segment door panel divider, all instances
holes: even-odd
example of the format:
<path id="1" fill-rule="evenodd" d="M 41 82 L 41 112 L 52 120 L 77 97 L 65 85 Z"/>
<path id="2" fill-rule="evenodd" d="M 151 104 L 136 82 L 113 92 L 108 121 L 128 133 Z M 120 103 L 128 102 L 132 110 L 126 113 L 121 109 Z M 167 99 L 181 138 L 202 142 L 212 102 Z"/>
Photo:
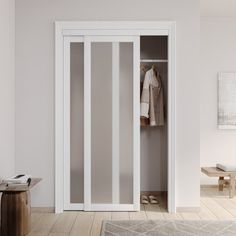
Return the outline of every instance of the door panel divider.
<path id="1" fill-rule="evenodd" d="M 140 76 L 139 72 L 140 64 L 140 37 L 136 35 L 134 42 L 134 53 L 133 58 L 134 56 L 133 65 L 133 120 L 134 118 L 133 125 L 133 172 L 134 170 L 133 177 L 133 201 L 135 210 L 140 210 Z"/>
<path id="2" fill-rule="evenodd" d="M 120 123 L 119 114 L 119 80 L 119 42 L 112 42 L 112 203 L 114 204 L 118 204 L 120 200 L 120 159 L 119 161 L 120 155 L 120 151 L 119 153 L 120 146 L 120 142 L 119 121 Z"/>
<path id="3" fill-rule="evenodd" d="M 84 44 L 84 209 L 88 211 L 91 210 L 91 44 L 90 37 L 86 36 L 84 38 L 85 43 Z"/>

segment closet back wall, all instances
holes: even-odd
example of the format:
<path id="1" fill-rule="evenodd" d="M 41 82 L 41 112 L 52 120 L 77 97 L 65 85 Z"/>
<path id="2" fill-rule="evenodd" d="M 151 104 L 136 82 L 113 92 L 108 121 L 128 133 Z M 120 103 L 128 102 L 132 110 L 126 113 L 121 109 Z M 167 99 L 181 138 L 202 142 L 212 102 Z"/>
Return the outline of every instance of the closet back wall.
<path id="1" fill-rule="evenodd" d="M 177 25 L 177 67 L 176 106 L 177 110 L 176 131 L 176 183 L 177 207 L 199 207 L 199 96 L 198 67 L 199 59 L 198 55 L 199 47 L 199 28 L 200 8 L 198 0 L 150 0 L 146 1 L 136 0 L 126 0 L 123 5 L 118 1 L 109 1 L 103 0 L 99 1 L 71 0 L 53 0 L 49 1 L 45 0 L 38 1 L 33 0 L 16 1 L 16 169 L 17 173 L 24 172 L 44 178 L 42 183 L 32 191 L 32 206 L 54 206 L 54 133 L 54 121 L 55 117 L 54 110 L 55 96 L 54 69 L 54 20 L 104 20 L 108 21 L 117 20 L 152 20 L 175 20 Z"/>

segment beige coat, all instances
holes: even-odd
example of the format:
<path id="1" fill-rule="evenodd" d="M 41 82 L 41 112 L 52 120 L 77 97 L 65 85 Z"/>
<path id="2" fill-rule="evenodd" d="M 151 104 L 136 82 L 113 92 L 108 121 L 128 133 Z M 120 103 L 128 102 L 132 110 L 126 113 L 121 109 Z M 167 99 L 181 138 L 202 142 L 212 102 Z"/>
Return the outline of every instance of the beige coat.
<path id="1" fill-rule="evenodd" d="M 153 69 L 151 69 L 146 72 L 144 80 L 143 88 L 141 98 L 141 108 L 140 106 L 141 117 L 144 117 L 149 118 L 150 122 L 150 126 L 163 126 L 164 124 L 164 97 L 162 83 L 159 75 L 157 77 Z"/>

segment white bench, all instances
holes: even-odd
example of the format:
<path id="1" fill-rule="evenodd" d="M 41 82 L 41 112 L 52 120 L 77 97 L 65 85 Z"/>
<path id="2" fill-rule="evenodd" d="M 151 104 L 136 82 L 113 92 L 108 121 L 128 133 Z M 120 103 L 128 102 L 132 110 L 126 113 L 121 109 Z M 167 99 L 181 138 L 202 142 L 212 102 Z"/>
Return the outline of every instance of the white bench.
<path id="1" fill-rule="evenodd" d="M 229 186 L 229 197 L 232 198 L 235 196 L 235 183 L 236 171 L 224 171 L 216 167 L 202 167 L 201 170 L 203 173 L 210 177 L 219 177 L 218 183 L 219 185 L 219 191 L 223 191 L 223 189 L 225 185 Z M 229 180 L 225 179 L 225 177 L 229 177 Z"/>

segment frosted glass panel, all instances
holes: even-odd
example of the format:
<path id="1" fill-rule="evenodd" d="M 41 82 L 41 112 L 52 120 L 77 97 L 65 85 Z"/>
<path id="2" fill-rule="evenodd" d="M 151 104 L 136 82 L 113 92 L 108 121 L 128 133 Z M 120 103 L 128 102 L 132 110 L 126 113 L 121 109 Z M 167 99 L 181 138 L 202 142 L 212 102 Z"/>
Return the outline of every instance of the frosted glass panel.
<path id="1" fill-rule="evenodd" d="M 91 203 L 112 203 L 112 43 L 99 43 L 91 43 Z"/>
<path id="2" fill-rule="evenodd" d="M 119 70 L 120 90 L 119 92 L 120 96 L 120 105 L 119 103 L 120 111 L 120 120 L 119 124 L 120 132 L 120 168 L 120 203 L 127 204 L 133 204 L 133 43 L 125 42 L 120 44 L 120 67 L 119 65 L 120 71 Z"/>
<path id="3" fill-rule="evenodd" d="M 70 151 L 71 149 L 70 170 L 70 203 L 84 203 L 84 173 L 83 169 L 84 165 L 84 161 L 83 157 L 84 153 L 83 148 L 84 143 L 83 136 L 84 138 L 83 129 L 84 124 L 83 117 L 83 113 L 84 105 L 83 107 L 84 99 L 84 43 L 71 43 L 71 59 L 70 57 L 71 65 L 71 89 L 71 123 L 71 136 L 70 138 L 71 142 Z"/>
<path id="4" fill-rule="evenodd" d="M 91 202 L 98 204 L 133 204 L 133 43 L 126 42 L 122 43 L 102 42 L 92 42 L 91 45 Z"/>

